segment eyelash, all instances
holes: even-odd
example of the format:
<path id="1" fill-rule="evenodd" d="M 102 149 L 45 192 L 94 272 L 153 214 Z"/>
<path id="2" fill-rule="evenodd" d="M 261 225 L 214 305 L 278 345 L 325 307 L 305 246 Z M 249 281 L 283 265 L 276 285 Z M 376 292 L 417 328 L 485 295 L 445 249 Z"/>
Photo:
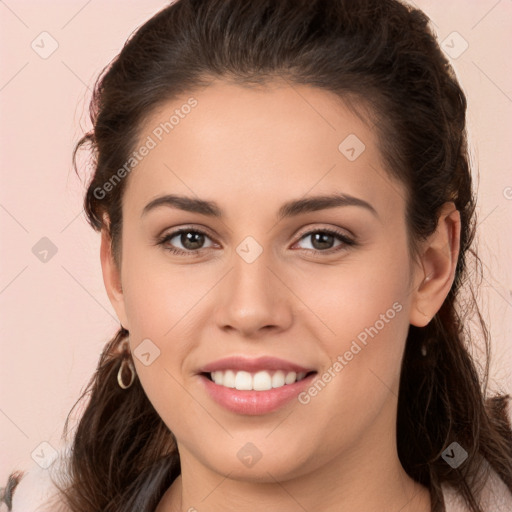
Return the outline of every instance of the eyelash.
<path id="1" fill-rule="evenodd" d="M 317 233 L 328 234 L 337 238 L 342 244 L 336 247 L 324 250 L 308 249 L 299 249 L 300 251 L 304 251 L 318 255 L 333 254 L 357 245 L 357 243 L 352 239 L 348 237 L 343 233 L 332 229 L 317 229 L 302 234 L 298 241 Z M 194 233 L 203 235 L 210 238 L 208 234 L 200 229 L 185 228 L 181 228 L 157 239 L 157 245 L 161 245 L 163 246 L 171 239 L 183 233 Z M 177 255 L 190 256 L 197 256 L 202 249 L 184 251 L 173 247 L 164 247 L 165 250 Z"/>

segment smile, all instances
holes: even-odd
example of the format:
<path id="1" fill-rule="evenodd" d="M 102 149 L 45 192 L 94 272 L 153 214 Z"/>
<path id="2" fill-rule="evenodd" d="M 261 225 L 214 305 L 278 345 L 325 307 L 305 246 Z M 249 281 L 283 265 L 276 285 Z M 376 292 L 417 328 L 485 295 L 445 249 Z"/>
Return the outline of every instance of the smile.
<path id="1" fill-rule="evenodd" d="M 265 391 L 293 384 L 305 378 L 307 374 L 306 372 L 298 372 L 282 370 L 272 371 L 274 370 L 264 370 L 253 373 L 245 371 L 228 370 L 224 371 L 215 371 L 206 375 L 216 384 L 228 388 L 233 388 L 238 390 L 255 391 Z"/>

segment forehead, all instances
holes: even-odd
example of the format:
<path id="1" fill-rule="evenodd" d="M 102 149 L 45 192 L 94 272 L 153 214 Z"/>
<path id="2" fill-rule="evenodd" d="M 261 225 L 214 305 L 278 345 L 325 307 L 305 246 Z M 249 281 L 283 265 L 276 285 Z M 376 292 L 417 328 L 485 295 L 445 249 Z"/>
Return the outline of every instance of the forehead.
<path id="1" fill-rule="evenodd" d="M 352 100 L 343 100 L 332 93 L 314 87 L 278 82 L 263 86 L 250 87 L 221 82 L 215 82 L 205 88 L 169 101 L 150 114 L 142 126 L 137 147 L 150 146 L 129 176 L 124 201 L 140 211 L 149 200 L 162 193 L 176 192 L 208 198 L 228 203 L 234 191 L 247 207 L 272 197 L 293 198 L 315 193 L 338 192 L 361 196 L 367 201 L 379 203 L 395 203 L 404 197 L 399 184 L 393 183 L 385 171 L 376 133 L 368 119 L 357 115 L 354 109 L 364 112 L 364 105 L 355 105 Z"/>

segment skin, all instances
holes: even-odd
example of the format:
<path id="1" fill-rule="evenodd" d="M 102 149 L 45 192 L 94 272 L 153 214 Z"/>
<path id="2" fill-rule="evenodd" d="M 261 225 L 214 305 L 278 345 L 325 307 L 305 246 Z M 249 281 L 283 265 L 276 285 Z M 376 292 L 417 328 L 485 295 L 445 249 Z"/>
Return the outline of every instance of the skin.
<path id="1" fill-rule="evenodd" d="M 178 441 L 182 472 L 161 501 L 156 512 L 195 511 L 312 511 L 425 512 L 430 510 L 428 491 L 407 476 L 397 457 L 395 428 L 400 365 L 409 325 L 425 326 L 441 306 L 452 285 L 459 246 L 460 216 L 451 202 L 440 213 L 437 232 L 422 244 L 416 260 L 408 252 L 404 186 L 387 175 L 373 129 L 334 95 L 315 88 L 276 82 L 264 88 L 247 88 L 219 81 L 193 94 L 199 104 L 130 172 L 123 201 L 122 268 L 115 266 L 107 232 L 102 231 L 101 260 L 106 290 L 122 325 L 129 330 L 132 352 L 146 337 L 160 349 L 160 356 L 147 367 L 134 357 L 137 374 L 150 401 Z M 225 410 L 206 394 L 196 372 L 200 366 L 229 355 L 276 356 L 317 370 L 321 376 L 366 328 L 373 325 L 397 302 L 402 308 L 334 378 L 306 405 L 294 400 L 273 413 L 250 417 Z M 277 210 L 285 201 L 335 192 L 349 194 L 370 203 L 377 214 L 358 206 L 344 206 L 306 213 L 276 221 Z M 163 206 L 141 216 L 144 205 L 165 192 L 215 201 L 224 212 L 222 219 Z M 174 255 L 154 240 L 180 227 L 198 228 L 208 233 L 198 255 Z M 149 117 L 141 132 L 141 142 L 188 99 L 189 95 L 170 101 Z M 305 232 L 334 228 L 358 242 L 349 247 L 334 237 L 324 250 Z M 367 147 L 355 161 L 349 161 L 337 148 L 349 134 L 355 134 Z M 250 265 L 235 250 L 250 235 L 264 250 Z M 252 468 L 241 463 L 236 453 L 250 441 L 263 456 Z M 171 244 L 184 251 L 191 249 L 176 235 Z M 330 247 L 342 250 L 325 254 Z"/>

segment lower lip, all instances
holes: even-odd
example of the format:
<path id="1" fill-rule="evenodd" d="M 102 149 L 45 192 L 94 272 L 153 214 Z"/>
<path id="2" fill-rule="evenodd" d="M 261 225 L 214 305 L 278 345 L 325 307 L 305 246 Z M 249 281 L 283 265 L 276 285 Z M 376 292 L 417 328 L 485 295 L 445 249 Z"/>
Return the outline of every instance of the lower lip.
<path id="1" fill-rule="evenodd" d="M 264 391 L 244 390 L 238 390 L 234 388 L 230 388 L 216 384 L 204 375 L 199 375 L 211 398 L 220 405 L 230 411 L 238 414 L 253 415 L 260 415 L 273 412 L 279 409 L 291 401 L 310 384 L 316 373 L 313 373 L 300 381 L 277 388 Z"/>

